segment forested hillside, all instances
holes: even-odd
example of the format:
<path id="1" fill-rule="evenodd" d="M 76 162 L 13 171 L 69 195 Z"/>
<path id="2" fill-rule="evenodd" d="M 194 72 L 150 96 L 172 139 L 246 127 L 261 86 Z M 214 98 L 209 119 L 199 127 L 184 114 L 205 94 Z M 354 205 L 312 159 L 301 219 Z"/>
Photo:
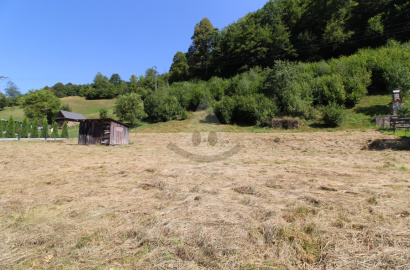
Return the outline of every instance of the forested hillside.
<path id="1" fill-rule="evenodd" d="M 213 107 L 217 116 L 222 123 L 238 123 L 251 125 L 267 123 L 275 116 L 293 116 L 308 119 L 318 118 L 326 111 L 341 111 L 346 107 L 353 107 L 365 94 L 388 93 L 395 89 L 402 89 L 404 95 L 410 88 L 410 43 L 401 44 L 391 41 L 387 46 L 377 49 L 364 49 L 351 56 L 313 62 L 296 62 L 276 60 L 272 68 L 266 68 L 256 67 L 228 79 L 213 76 L 209 81 L 185 82 L 174 83 L 169 87 L 162 88 L 145 99 L 144 104 L 151 119 L 155 121 L 164 121 L 172 119 L 180 119 L 185 117 L 185 110 L 195 110 L 200 103 L 201 97 L 206 97 L 208 104 Z"/>
<path id="2" fill-rule="evenodd" d="M 209 20 L 205 18 L 196 25 L 192 39 L 192 44 L 186 53 L 177 52 L 170 73 L 172 82 L 192 78 L 207 79 L 213 76 L 230 77 L 240 72 L 246 71 L 255 66 L 264 67 L 274 67 L 274 60 L 282 60 L 317 61 L 354 53 L 359 48 L 383 46 L 389 38 L 402 42 L 408 40 L 410 28 L 410 3 L 405 0 L 282 0 L 275 1 L 271 0 L 261 9 L 242 18 L 221 30 L 214 28 Z"/>

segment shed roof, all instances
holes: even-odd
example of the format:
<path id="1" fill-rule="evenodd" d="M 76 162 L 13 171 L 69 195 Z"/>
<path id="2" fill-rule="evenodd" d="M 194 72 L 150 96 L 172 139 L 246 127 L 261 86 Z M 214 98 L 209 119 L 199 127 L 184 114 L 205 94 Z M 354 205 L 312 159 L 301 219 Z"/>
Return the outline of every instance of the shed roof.
<path id="1" fill-rule="evenodd" d="M 76 121 L 86 119 L 86 117 L 84 115 L 77 113 L 70 112 L 61 110 L 59 112 L 55 118 L 55 120 L 66 119 Z"/>
<path id="2" fill-rule="evenodd" d="M 101 122 L 99 123 L 108 122 L 114 122 L 124 126 L 130 128 L 130 126 L 121 122 L 118 121 L 111 118 L 97 118 L 93 119 L 86 119 L 78 120 L 78 122 Z"/>

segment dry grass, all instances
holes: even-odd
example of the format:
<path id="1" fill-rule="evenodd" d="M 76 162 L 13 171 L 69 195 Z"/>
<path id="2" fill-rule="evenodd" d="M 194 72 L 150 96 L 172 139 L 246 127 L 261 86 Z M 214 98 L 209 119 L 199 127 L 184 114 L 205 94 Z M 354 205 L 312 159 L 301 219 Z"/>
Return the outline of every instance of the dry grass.
<path id="1" fill-rule="evenodd" d="M 75 139 L 62 143 L 32 142 L 0 142 L 0 269 L 11 269 L 246 269 L 410 269 L 410 263 L 410 195 L 410 171 L 401 168 L 410 168 L 410 156 L 407 151 L 374 151 L 364 150 L 369 140 L 393 138 L 376 132 L 342 132 L 325 133 L 224 134 L 223 146 L 199 146 L 179 145 L 187 150 L 205 154 L 240 144 L 242 148 L 239 153 L 225 160 L 209 163 L 190 160 L 171 152 L 167 147 L 168 142 L 182 142 L 180 134 L 132 134 L 130 145 L 114 147 L 76 145 Z"/>

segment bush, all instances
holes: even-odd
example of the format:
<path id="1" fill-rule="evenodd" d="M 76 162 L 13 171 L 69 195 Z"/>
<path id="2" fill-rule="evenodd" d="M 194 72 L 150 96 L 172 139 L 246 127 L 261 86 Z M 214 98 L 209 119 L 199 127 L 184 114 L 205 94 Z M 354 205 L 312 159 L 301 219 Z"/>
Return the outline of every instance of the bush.
<path id="1" fill-rule="evenodd" d="M 3 121 L 0 120 L 0 138 L 3 138 L 4 137 L 3 130 L 4 130 L 3 125 Z"/>
<path id="2" fill-rule="evenodd" d="M 62 128 L 61 138 L 69 138 L 68 128 L 67 123 L 68 122 L 64 121 Z"/>
<path id="3" fill-rule="evenodd" d="M 72 110 L 70 106 L 68 105 L 70 104 L 62 104 L 60 109 L 64 111 L 72 112 Z"/>
<path id="4" fill-rule="evenodd" d="M 216 77 L 212 77 L 207 83 L 208 87 L 213 98 L 214 99 L 217 101 L 219 101 L 224 97 L 226 89 L 227 89 L 229 85 L 229 81 L 221 78 Z"/>
<path id="5" fill-rule="evenodd" d="M 5 135 L 6 138 L 14 138 L 16 137 L 15 132 L 15 125 L 14 120 L 12 116 L 11 115 L 7 124 L 7 127 Z"/>
<path id="6" fill-rule="evenodd" d="M 255 68 L 247 72 L 237 75 L 230 80 L 230 83 L 225 91 L 227 95 L 232 96 L 237 95 L 241 95 L 243 96 L 255 94 L 261 89 L 265 79 L 265 74 L 259 68 Z"/>
<path id="7" fill-rule="evenodd" d="M 7 100 L 5 95 L 1 93 L 0 94 L 0 111 L 4 109 L 4 108 L 7 104 Z"/>
<path id="8" fill-rule="evenodd" d="M 43 121 L 41 133 L 41 138 L 45 138 L 49 137 L 48 132 L 48 123 L 46 118 L 44 118 Z"/>
<path id="9" fill-rule="evenodd" d="M 101 110 L 100 108 L 99 114 L 100 118 L 107 118 L 108 112 L 108 110 L 104 108 L 102 108 Z"/>
<path id="10" fill-rule="evenodd" d="M 410 115 L 410 107 L 409 103 L 404 103 L 400 106 L 400 110 L 398 112 L 398 116 L 401 117 L 409 117 Z"/>
<path id="11" fill-rule="evenodd" d="M 263 125 L 270 122 L 277 112 L 277 107 L 275 101 L 266 97 L 261 94 L 254 94 L 256 95 L 240 96 L 231 97 L 227 96 L 223 97 L 223 99 L 215 104 L 214 109 L 215 114 L 221 123 L 224 124 L 236 123 L 250 125 Z"/>
<path id="12" fill-rule="evenodd" d="M 120 121 L 124 121 L 135 125 L 139 121 L 147 116 L 144 110 L 144 104 L 139 95 L 134 93 L 130 93 L 123 95 L 119 96 L 115 103 L 114 112 L 118 117 Z"/>
<path id="13" fill-rule="evenodd" d="M 318 105 L 326 105 L 332 103 L 336 103 L 340 105 L 344 105 L 346 98 L 346 94 L 343 83 L 342 78 L 336 74 L 331 75 L 327 75 L 317 78 L 314 85 L 313 90 L 314 102 Z"/>
<path id="14" fill-rule="evenodd" d="M 181 120 L 186 119 L 188 115 L 186 109 L 182 107 L 177 98 L 178 97 L 168 95 L 164 90 L 160 90 L 147 97 L 144 103 L 144 109 L 150 119 L 154 122 L 163 122 L 173 120 Z"/>
<path id="15" fill-rule="evenodd" d="M 223 124 L 228 124 L 232 123 L 232 120 L 233 112 L 235 108 L 236 104 L 235 100 L 231 97 L 227 96 L 224 96 L 221 100 L 215 104 L 214 109 L 215 114 L 219 121 Z"/>
<path id="16" fill-rule="evenodd" d="M 324 107 L 322 112 L 323 114 L 322 119 L 325 125 L 329 127 L 338 127 L 343 122 L 344 118 L 344 111 L 343 107 L 335 103 L 331 103 Z"/>
<path id="17" fill-rule="evenodd" d="M 51 135 L 52 138 L 56 138 L 60 137 L 58 135 L 58 124 L 55 122 L 54 121 L 53 127 L 53 131 Z"/>
<path id="18" fill-rule="evenodd" d="M 37 138 L 39 137 L 38 128 L 38 120 L 39 119 L 35 118 L 32 125 L 32 129 L 31 131 L 30 138 Z"/>
<path id="19" fill-rule="evenodd" d="M 25 117 L 22 123 L 22 126 L 20 134 L 20 138 L 28 138 L 29 127 L 28 124 L 27 117 Z"/>
<path id="20" fill-rule="evenodd" d="M 171 96 L 177 97 L 178 102 L 187 110 L 192 111 L 199 109 L 205 109 L 210 106 L 211 106 L 213 102 L 213 98 L 207 85 L 205 82 L 199 82 L 195 83 L 191 82 L 184 82 L 180 83 L 174 83 L 168 90 L 168 95 Z M 165 89 L 161 91 L 167 91 Z M 203 105 L 200 108 L 199 105 Z"/>

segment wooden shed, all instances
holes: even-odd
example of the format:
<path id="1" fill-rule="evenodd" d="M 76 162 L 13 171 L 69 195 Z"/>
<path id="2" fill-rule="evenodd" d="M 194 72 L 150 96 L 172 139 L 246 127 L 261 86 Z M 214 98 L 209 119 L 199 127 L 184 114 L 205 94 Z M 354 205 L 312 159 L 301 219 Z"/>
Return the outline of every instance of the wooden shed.
<path id="1" fill-rule="evenodd" d="M 57 114 L 54 119 L 58 124 L 58 125 L 61 129 L 62 126 L 64 121 L 68 121 L 66 122 L 73 121 L 75 122 L 86 119 L 86 117 L 84 117 L 84 115 L 76 113 L 65 111 L 60 110 Z"/>
<path id="2" fill-rule="evenodd" d="M 78 144 L 84 145 L 97 144 L 114 145 L 129 144 L 129 126 L 113 119 L 109 118 L 101 118 L 99 119 L 89 119 L 79 120 L 80 124 L 79 131 Z"/>

